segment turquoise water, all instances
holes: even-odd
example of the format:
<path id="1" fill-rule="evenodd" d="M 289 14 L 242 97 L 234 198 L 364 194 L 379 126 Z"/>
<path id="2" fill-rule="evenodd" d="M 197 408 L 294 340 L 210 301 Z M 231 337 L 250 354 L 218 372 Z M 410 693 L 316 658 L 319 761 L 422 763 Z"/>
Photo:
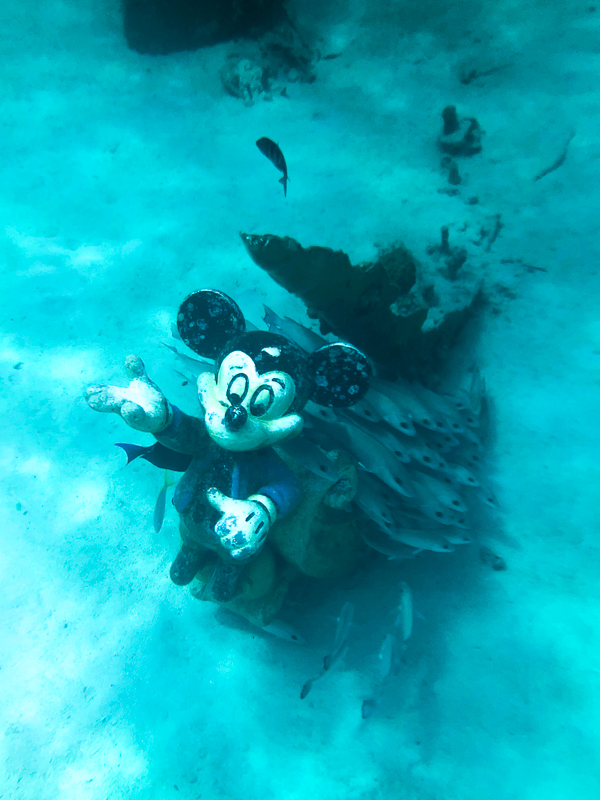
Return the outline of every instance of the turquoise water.
<path id="1" fill-rule="evenodd" d="M 2 35 L 1 336 L 2 469 L 0 699 L 4 724 L 0 746 L 0 797 L 28 800 L 134 798 L 405 800 L 595 800 L 599 795 L 599 452 L 600 344 L 597 213 L 600 10 L 582 3 L 421 3 L 398 2 L 288 3 L 289 14 L 322 57 L 313 83 L 288 82 L 286 94 L 248 104 L 224 92 L 218 70 L 241 43 L 222 43 L 191 52 L 146 56 L 126 48 L 118 0 L 5 4 L 0 11 Z M 167 570 L 180 544 L 175 511 L 169 510 L 160 533 L 153 531 L 153 510 L 164 476 L 139 460 L 126 469 L 113 442 L 127 440 L 121 419 L 92 413 L 82 394 L 92 382 L 123 383 L 123 359 L 136 352 L 167 395 L 189 414 L 199 413 L 193 391 L 182 386 L 164 342 L 183 297 L 209 285 L 233 296 L 248 318 L 260 324 L 264 304 L 306 322 L 305 307 L 251 262 L 237 233 L 269 233 L 346 251 L 354 264 L 375 259 L 378 248 L 400 240 L 422 258 L 445 224 L 480 270 L 488 301 L 453 353 L 444 376 L 453 381 L 477 363 L 487 384 L 493 426 L 487 469 L 500 505 L 477 516 L 476 544 L 399 563 L 383 560 L 359 576 L 299 595 L 285 613 L 307 642 L 304 646 L 266 635 L 170 583 Z M 361 703 L 372 691 L 381 641 L 395 615 L 401 580 L 412 588 L 415 613 L 412 635 L 370 718 L 362 720 Z M 481 124 L 483 151 L 459 162 L 462 182 L 452 195 L 437 146 L 443 108 L 451 104 Z M 303 682 L 319 671 L 344 601 L 355 605 L 351 644 L 344 661 L 300 701 Z M 280 142 L 291 178 L 285 200 L 277 172 L 254 144 L 263 135 Z M 503 556 L 508 569 L 495 573 L 479 561 L 479 542 Z M 477 242 L 500 213 L 503 227 L 489 250 Z M 533 178 L 558 161 L 568 143 L 565 162 L 536 182 Z"/>

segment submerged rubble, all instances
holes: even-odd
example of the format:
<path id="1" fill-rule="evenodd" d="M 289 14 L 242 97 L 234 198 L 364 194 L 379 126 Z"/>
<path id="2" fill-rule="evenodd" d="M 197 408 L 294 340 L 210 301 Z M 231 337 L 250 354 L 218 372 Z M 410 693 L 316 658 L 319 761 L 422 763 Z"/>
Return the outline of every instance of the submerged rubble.
<path id="1" fill-rule="evenodd" d="M 428 258 L 418 259 L 401 243 L 381 251 L 375 263 L 354 266 L 346 253 L 316 246 L 305 248 L 293 239 L 269 234 L 257 235 L 240 233 L 242 240 L 251 258 L 277 282 L 306 303 L 310 317 L 319 321 L 322 334 L 330 333 L 359 347 L 389 376 L 396 371 L 412 377 L 419 377 L 441 358 L 467 320 L 480 292 L 483 278 L 469 263 L 465 253 L 449 248 L 447 268 L 440 270 L 438 259 Z"/>
<path id="2" fill-rule="evenodd" d="M 446 106 L 442 112 L 443 129 L 438 141 L 439 148 L 449 156 L 472 156 L 482 151 L 482 130 L 477 119 L 470 117 L 459 117 L 455 106 Z"/>
<path id="3" fill-rule="evenodd" d="M 260 100 L 272 101 L 276 95 L 286 96 L 288 83 L 313 83 L 316 79 L 315 67 L 319 57 L 301 37 L 295 27 L 288 22 L 267 33 L 257 42 L 246 42 L 234 52 L 229 55 L 220 70 L 220 77 L 224 89 L 228 94 L 243 100 L 244 104 L 249 106 Z"/>

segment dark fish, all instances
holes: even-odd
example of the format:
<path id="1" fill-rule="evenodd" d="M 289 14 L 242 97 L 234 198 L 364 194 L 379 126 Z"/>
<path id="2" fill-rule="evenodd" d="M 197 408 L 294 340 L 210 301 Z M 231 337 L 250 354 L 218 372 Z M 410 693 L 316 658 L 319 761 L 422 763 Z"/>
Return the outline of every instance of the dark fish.
<path id="1" fill-rule="evenodd" d="M 116 443 L 116 445 L 124 450 L 127 456 L 127 465 L 137 458 L 143 458 L 158 467 L 171 470 L 177 472 L 185 472 L 192 461 L 192 456 L 174 451 L 157 442 L 150 446 L 141 446 L 133 444 L 123 443 Z"/>
<path id="2" fill-rule="evenodd" d="M 257 140 L 256 144 L 261 153 L 267 157 L 279 171 L 283 173 L 283 177 L 278 181 L 283 185 L 284 191 L 284 196 L 287 196 L 287 184 L 288 180 L 287 166 L 282 152 L 278 145 L 270 139 L 265 136 Z"/>

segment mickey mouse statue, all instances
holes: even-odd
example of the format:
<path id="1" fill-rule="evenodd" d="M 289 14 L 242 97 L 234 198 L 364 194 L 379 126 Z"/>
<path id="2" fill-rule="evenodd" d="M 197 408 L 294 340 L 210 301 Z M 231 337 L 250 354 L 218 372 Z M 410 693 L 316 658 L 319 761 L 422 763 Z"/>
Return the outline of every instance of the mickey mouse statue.
<path id="1" fill-rule="evenodd" d="M 126 388 L 111 386 L 90 386 L 85 393 L 92 410 L 117 413 L 131 428 L 153 434 L 157 442 L 144 457 L 156 465 L 185 472 L 176 488 L 173 503 L 179 513 L 182 545 L 169 570 L 171 578 L 176 585 L 189 585 L 200 571 L 206 576 L 212 601 L 230 603 L 243 589 L 244 580 L 259 558 L 274 522 L 293 511 L 301 499 L 302 487 L 296 475 L 280 458 L 272 446 L 300 433 L 304 424 L 300 413 L 308 398 L 323 406 L 348 407 L 362 399 L 370 386 L 371 368 L 368 359 L 356 347 L 343 343 L 328 344 L 309 354 L 283 336 L 259 330 L 247 332 L 244 317 L 235 301 L 219 291 L 205 289 L 187 296 L 178 311 L 177 328 L 183 342 L 203 358 L 214 359 L 214 372 L 203 372 L 198 379 L 198 393 L 202 414 L 201 418 L 189 416 L 170 403 L 156 384 L 150 380 L 140 357 L 128 356 L 125 366 L 130 382 Z"/>

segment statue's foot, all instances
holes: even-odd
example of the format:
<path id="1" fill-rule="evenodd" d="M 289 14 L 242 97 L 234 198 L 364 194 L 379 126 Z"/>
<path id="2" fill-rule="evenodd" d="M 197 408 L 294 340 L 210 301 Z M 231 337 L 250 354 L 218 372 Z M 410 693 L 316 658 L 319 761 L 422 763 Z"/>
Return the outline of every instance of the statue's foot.
<path id="1" fill-rule="evenodd" d="M 194 578 L 196 574 L 206 561 L 206 551 L 201 550 L 183 545 L 182 546 L 172 564 L 170 571 L 171 580 L 177 585 L 182 586 L 189 584 Z"/>
<path id="2" fill-rule="evenodd" d="M 210 582 L 211 586 L 211 591 L 213 600 L 220 603 L 226 603 L 232 600 L 239 592 L 244 566 L 233 563 L 218 562 Z"/>

